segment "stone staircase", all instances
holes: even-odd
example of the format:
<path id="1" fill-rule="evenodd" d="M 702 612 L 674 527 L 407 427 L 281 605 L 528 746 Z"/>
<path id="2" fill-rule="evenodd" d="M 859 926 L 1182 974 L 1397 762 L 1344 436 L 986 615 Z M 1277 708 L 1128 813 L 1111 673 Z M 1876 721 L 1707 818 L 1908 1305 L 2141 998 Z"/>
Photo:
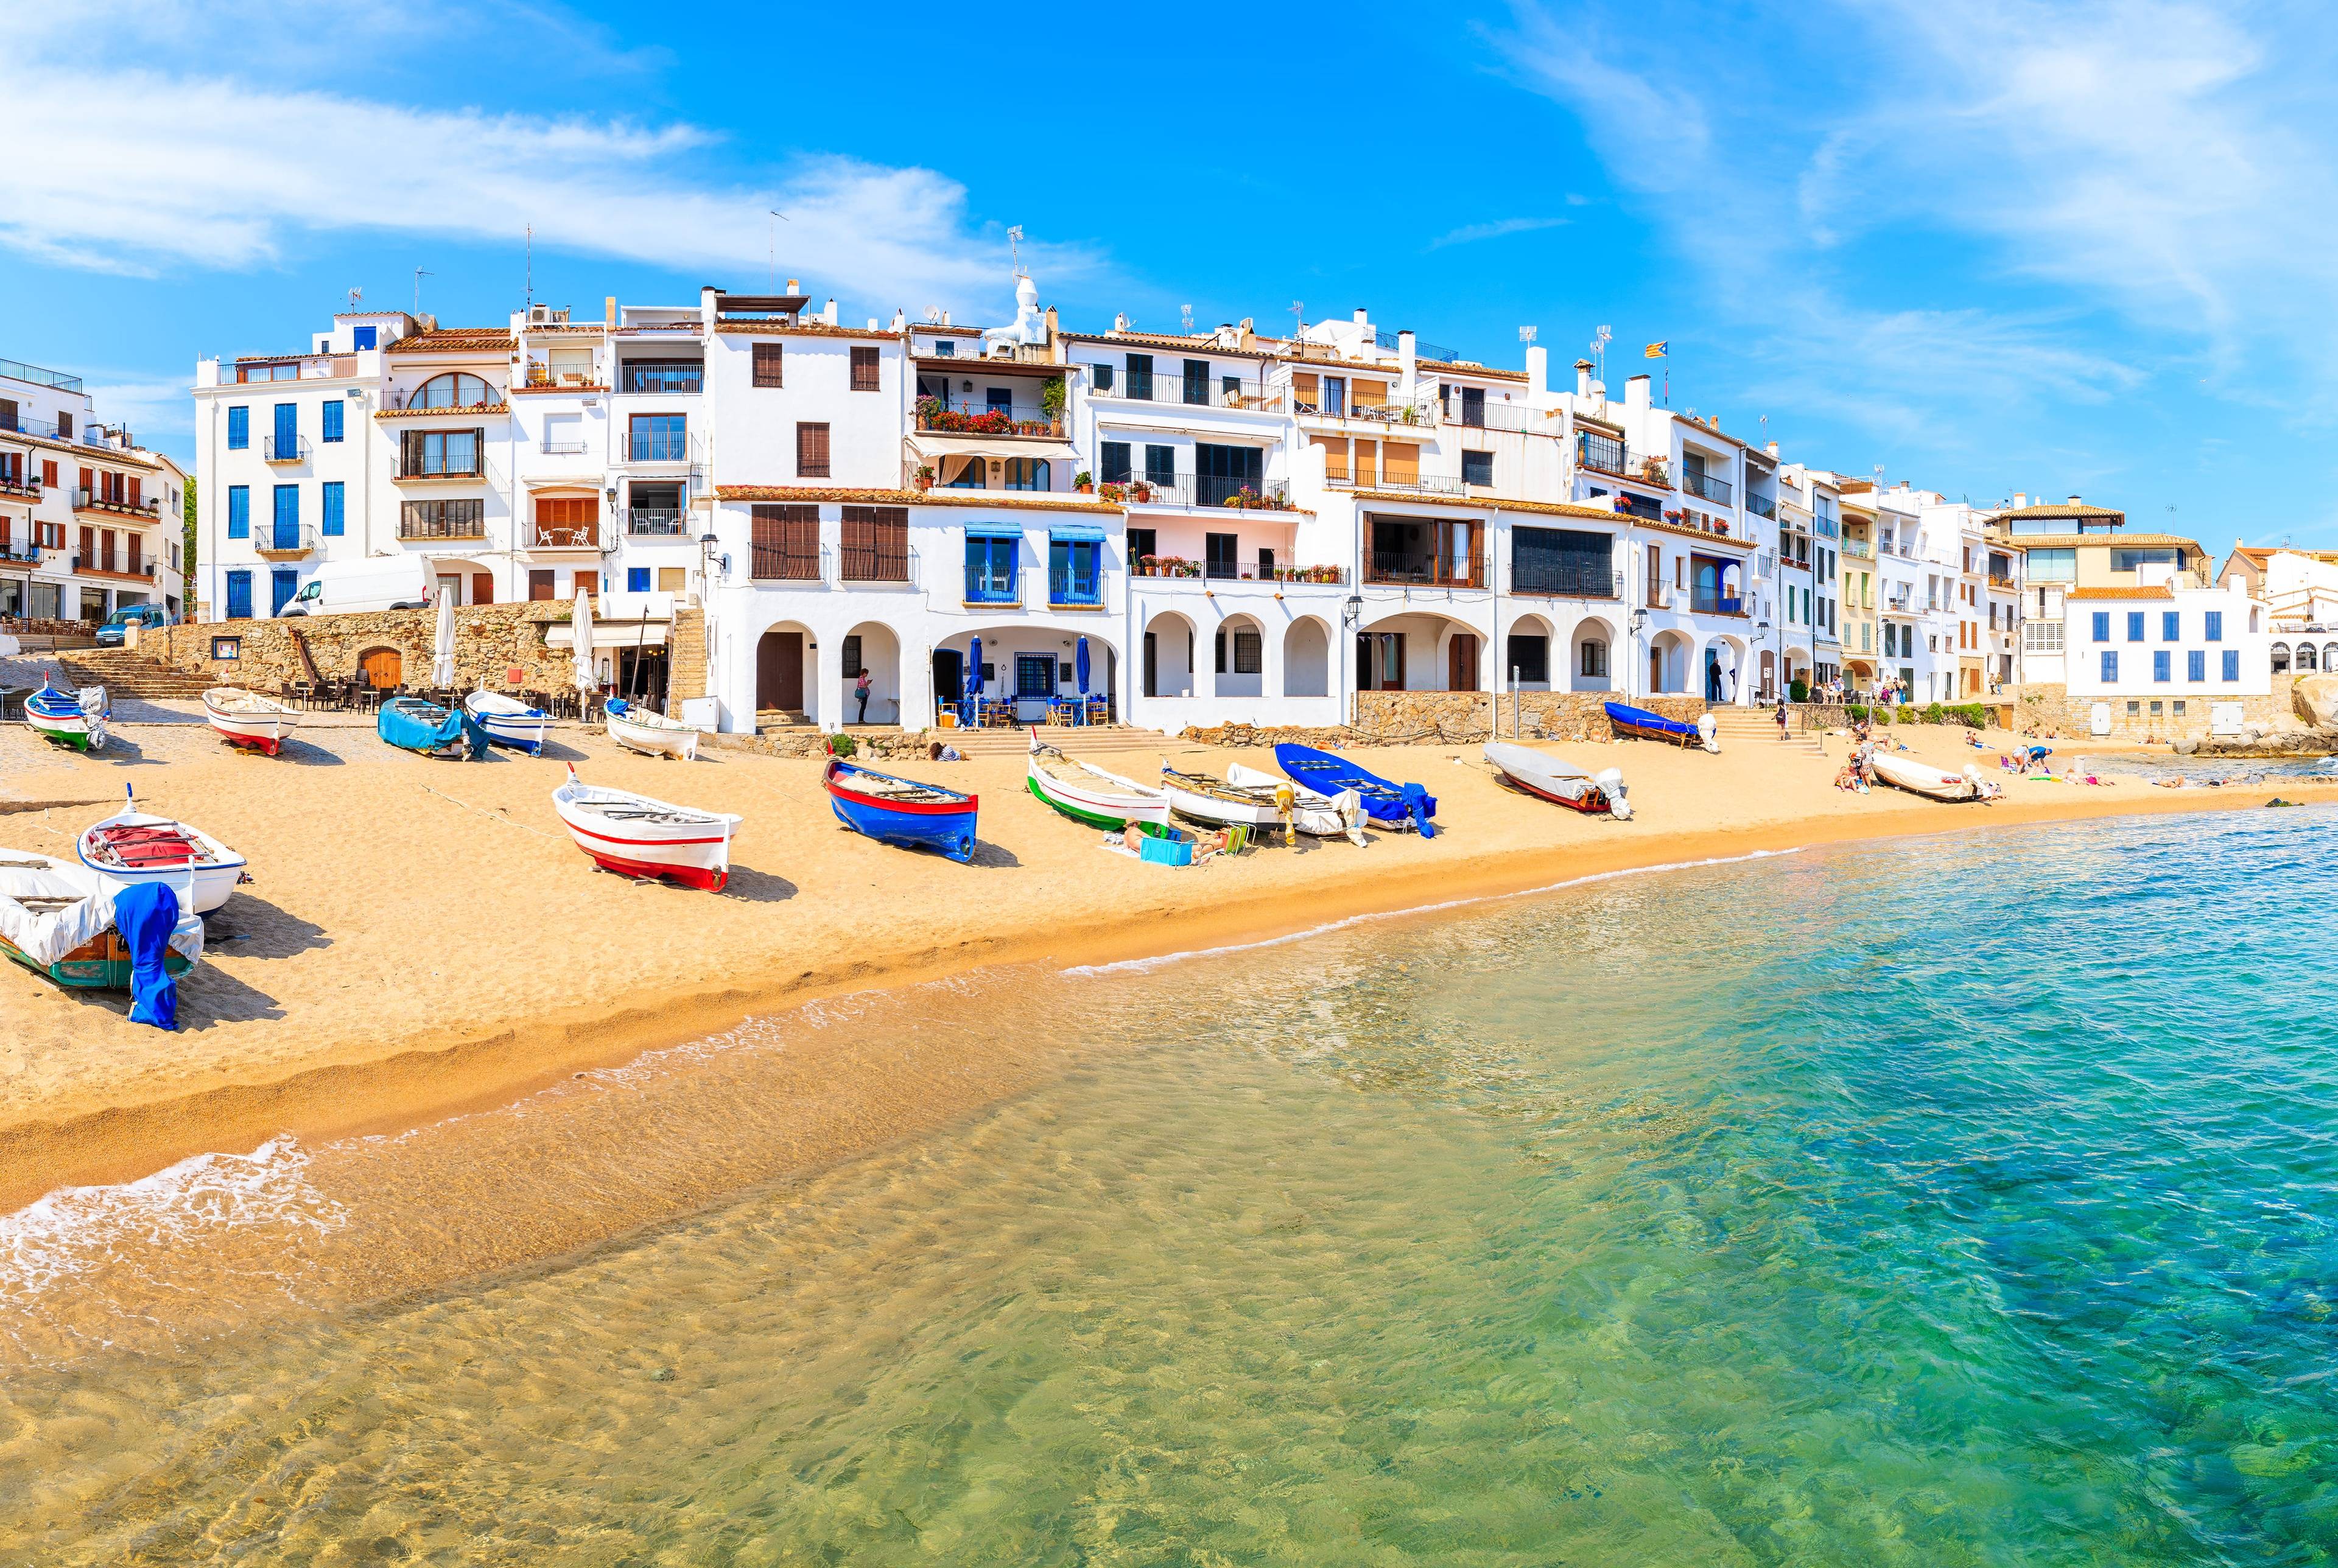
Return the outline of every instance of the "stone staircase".
<path id="1" fill-rule="evenodd" d="M 54 661 L 64 681 L 74 686 L 103 685 L 113 698 L 133 697 L 148 700 L 196 700 L 218 682 L 205 676 L 181 670 L 130 651 L 90 649 L 57 654 Z"/>
<path id="2" fill-rule="evenodd" d="M 1779 747 L 1781 743 L 1773 710 L 1731 706 L 1715 706 L 1711 710 L 1717 721 L 1716 738 L 1725 750 L 1760 746 Z M 1818 736 L 1799 730 L 1800 717 L 1790 711 L 1788 734 L 1783 746 L 1816 756 L 1828 755 Z"/>

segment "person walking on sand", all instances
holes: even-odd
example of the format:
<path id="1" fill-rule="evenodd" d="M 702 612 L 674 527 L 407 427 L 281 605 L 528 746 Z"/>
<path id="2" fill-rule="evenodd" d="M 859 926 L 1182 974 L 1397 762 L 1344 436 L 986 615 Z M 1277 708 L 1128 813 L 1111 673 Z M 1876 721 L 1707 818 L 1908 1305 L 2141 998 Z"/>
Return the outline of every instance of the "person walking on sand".
<path id="1" fill-rule="evenodd" d="M 858 722 L 863 725 L 867 724 L 867 710 L 872 689 L 872 675 L 865 665 L 859 673 L 854 690 L 859 704 L 859 716 Z"/>

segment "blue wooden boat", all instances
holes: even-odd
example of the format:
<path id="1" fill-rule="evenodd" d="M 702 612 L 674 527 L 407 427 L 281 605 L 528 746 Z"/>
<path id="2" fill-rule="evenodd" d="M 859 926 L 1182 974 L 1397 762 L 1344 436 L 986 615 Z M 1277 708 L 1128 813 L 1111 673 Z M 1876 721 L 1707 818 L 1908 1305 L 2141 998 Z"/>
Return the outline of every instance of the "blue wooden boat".
<path id="1" fill-rule="evenodd" d="M 490 743 L 487 731 L 469 714 L 447 709 L 419 697 L 395 697 L 384 701 L 378 714 L 377 727 L 379 739 L 393 746 L 425 755 L 475 760 L 484 758 Z"/>
<path id="2" fill-rule="evenodd" d="M 1398 784 L 1368 771 L 1347 758 L 1297 744 L 1286 743 L 1275 747 L 1276 763 L 1290 779 L 1328 797 L 1352 789 L 1358 792 L 1370 819 L 1390 828 L 1416 827 L 1423 838 L 1434 838 L 1437 801 L 1420 784 Z"/>
<path id="3" fill-rule="evenodd" d="M 1604 704 L 1606 714 L 1617 735 L 1717 751 L 1717 742 L 1706 730 L 1704 723 L 1693 724 L 1665 718 L 1659 714 L 1620 702 L 1610 701 Z"/>
<path id="4" fill-rule="evenodd" d="M 963 864 L 970 861 L 975 846 L 978 797 L 869 770 L 831 756 L 822 778 L 837 818 L 856 832 L 904 848 L 929 848 Z"/>

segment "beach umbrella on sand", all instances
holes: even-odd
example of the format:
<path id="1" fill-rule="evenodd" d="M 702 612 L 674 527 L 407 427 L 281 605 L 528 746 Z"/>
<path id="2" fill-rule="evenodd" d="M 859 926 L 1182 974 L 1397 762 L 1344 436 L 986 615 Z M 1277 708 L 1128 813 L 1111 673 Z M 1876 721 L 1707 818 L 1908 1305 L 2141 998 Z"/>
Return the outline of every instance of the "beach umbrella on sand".
<path id="1" fill-rule="evenodd" d="M 1081 635 L 1076 642 L 1075 665 L 1077 691 L 1084 703 L 1088 694 L 1091 676 L 1091 655 L 1088 637 Z"/>
<path id="2" fill-rule="evenodd" d="M 434 690 L 447 690 L 453 687 L 456 678 L 455 641 L 456 605 L 454 593 L 441 589 L 429 681 Z"/>
<path id="3" fill-rule="evenodd" d="M 579 692 L 588 694 L 597 691 L 598 683 L 594 674 L 592 610 L 588 590 L 580 584 L 576 591 L 572 622 L 574 680 Z"/>
<path id="4" fill-rule="evenodd" d="M 977 636 L 972 639 L 964 681 L 964 693 L 969 699 L 978 699 L 981 694 L 982 685 L 980 672 L 982 647 L 981 639 Z"/>

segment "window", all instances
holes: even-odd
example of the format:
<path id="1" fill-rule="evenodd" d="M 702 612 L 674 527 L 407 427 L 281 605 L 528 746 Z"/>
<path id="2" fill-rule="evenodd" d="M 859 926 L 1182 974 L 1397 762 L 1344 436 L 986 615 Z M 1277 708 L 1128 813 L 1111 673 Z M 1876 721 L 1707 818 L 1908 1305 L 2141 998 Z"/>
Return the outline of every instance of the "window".
<path id="1" fill-rule="evenodd" d="M 2222 651 L 2222 681 L 2226 683 L 2237 683 L 2240 679 L 2240 655 L 2237 650 L 2228 650 Z"/>
<path id="2" fill-rule="evenodd" d="M 1232 634 L 1233 662 L 1233 674 L 1256 674 L 1262 671 L 1262 642 L 1259 632 L 1252 631 L 1235 630 Z M 1221 674 L 1228 673 L 1228 653 L 1229 633 L 1223 628 L 1216 632 L 1214 642 L 1214 672 Z"/>
<path id="3" fill-rule="evenodd" d="M 1490 486 L 1494 484 L 1493 454 L 1489 452 L 1466 450 L 1462 452 L 1462 479 L 1466 485 Z"/>
<path id="4" fill-rule="evenodd" d="M 1546 683 L 1548 678 L 1547 656 L 1548 638 L 1539 635 L 1512 635 L 1508 640 L 1508 662 L 1516 680 L 1521 683 Z"/>
<path id="5" fill-rule="evenodd" d="M 243 450 L 249 448 L 249 407 L 234 406 L 228 408 L 227 446 L 229 450 Z"/>
<path id="6" fill-rule="evenodd" d="M 1145 472 L 1147 483 L 1164 487 L 1173 486 L 1175 481 L 1174 447 L 1164 445 L 1147 445 L 1145 448 Z"/>
<path id="7" fill-rule="evenodd" d="M 251 573 L 248 570 L 231 570 L 226 573 L 226 619 L 251 619 Z"/>
<path id="8" fill-rule="evenodd" d="M 408 476 L 475 476 L 482 474 L 481 457 L 484 430 L 405 431 L 401 438 L 402 460 L 401 472 Z"/>
<path id="9" fill-rule="evenodd" d="M 1019 538 L 969 535 L 965 542 L 966 598 L 968 603 L 1016 603 L 1018 599 L 1017 574 Z"/>
<path id="10" fill-rule="evenodd" d="M 235 485 L 230 487 L 228 494 L 227 537 L 232 540 L 249 539 L 250 491 L 248 486 Z"/>
<path id="11" fill-rule="evenodd" d="M 2181 567 L 2180 553 L 2167 548 L 2116 548 L 2111 551 L 2111 570 L 2116 573 L 2132 573 L 2146 565 L 2167 564 Z"/>
<path id="12" fill-rule="evenodd" d="M 759 504 L 752 506 L 751 574 L 756 580 L 817 580 L 819 576 L 819 508 L 812 505 L 783 504 Z"/>
<path id="13" fill-rule="evenodd" d="M 863 582 L 908 582 L 907 508 L 846 505 L 841 511 L 841 566 L 843 580 Z"/>
<path id="14" fill-rule="evenodd" d="M 783 387 L 783 344 L 758 342 L 752 345 L 752 386 L 759 388 L 778 388 Z"/>
<path id="15" fill-rule="evenodd" d="M 700 360 L 637 359 L 622 362 L 620 392 L 694 394 L 701 390 L 702 366 Z"/>
<path id="16" fill-rule="evenodd" d="M 1182 399 L 1185 404 L 1207 406 L 1209 400 L 1209 365 L 1207 360 L 1187 359 L 1183 362 Z"/>
<path id="17" fill-rule="evenodd" d="M 271 572 L 271 615 L 278 615 L 299 592 L 299 575 L 296 570 L 280 568 Z"/>
<path id="18" fill-rule="evenodd" d="M 2076 547 L 2031 549 L 2027 552 L 2028 575 L 2032 583 L 2072 583 L 2076 577 Z"/>
<path id="19" fill-rule="evenodd" d="M 2126 640 L 2130 642 L 2142 642 L 2145 639 L 2146 612 L 2128 612 L 2127 617 L 2127 632 Z"/>
<path id="20" fill-rule="evenodd" d="M 935 357 L 955 357 L 955 341 L 951 339 L 940 339 L 933 342 L 931 346 Z"/>
<path id="21" fill-rule="evenodd" d="M 799 477 L 830 477 L 830 424 L 823 422 L 813 423 L 799 422 L 796 426 L 796 473 Z"/>
<path id="22" fill-rule="evenodd" d="M 1091 376 L 1093 391 L 1096 394 L 1112 394 L 1115 390 L 1115 367 L 1110 364 L 1098 363 L 1088 367 Z"/>
<path id="23" fill-rule="evenodd" d="M 881 390 L 879 350 L 873 347 L 855 347 L 850 349 L 850 388 L 857 392 L 877 392 Z"/>
<path id="24" fill-rule="evenodd" d="M 2195 683 L 2205 682 L 2206 678 L 2206 655 L 2205 651 L 2193 650 L 2186 652 L 2186 681 Z"/>
<path id="25" fill-rule="evenodd" d="M 1005 486 L 1007 490 L 1045 491 L 1051 489 L 1051 471 L 1048 460 L 1025 457 L 1016 457 L 1006 460 L 1004 466 Z"/>
<path id="26" fill-rule="evenodd" d="M 860 636 L 857 635 L 847 635 L 842 641 L 840 657 L 842 667 L 841 673 L 847 680 L 856 680 L 862 671 L 862 647 Z"/>
<path id="27" fill-rule="evenodd" d="M 1127 384 L 1126 396 L 1134 399 L 1149 400 L 1153 395 L 1153 360 L 1151 355 L 1129 354 L 1126 358 Z"/>
<path id="28" fill-rule="evenodd" d="M 2205 640 L 2211 642 L 2218 642 L 2222 641 L 2222 612 L 2215 611 L 2205 612 Z"/>
<path id="29" fill-rule="evenodd" d="M 405 405 L 408 408 L 447 408 L 487 406 L 493 400 L 487 385 L 480 377 L 465 373 L 448 373 L 430 378 L 418 387 Z"/>
<path id="30" fill-rule="evenodd" d="M 1126 558 L 1131 562 L 1142 561 L 1156 554 L 1156 531 L 1150 528 L 1133 528 L 1126 529 L 1125 539 Z"/>
<path id="31" fill-rule="evenodd" d="M 634 566 L 627 569 L 626 592 L 638 593 L 651 592 L 652 579 L 652 569 L 644 566 Z"/>
<path id="32" fill-rule="evenodd" d="M 1107 484 L 1125 484 L 1131 479 L 1131 444 L 1125 442 L 1105 441 L 1100 444 L 1100 482 Z"/>
<path id="33" fill-rule="evenodd" d="M 2156 682 L 2168 682 L 2172 678 L 2172 653 L 2166 650 L 2159 650 L 2153 652 L 2153 680 Z"/>
<path id="34" fill-rule="evenodd" d="M 2177 611 L 2162 612 L 2162 641 L 2174 642 L 2180 640 L 2180 615 Z"/>
<path id="35" fill-rule="evenodd" d="M 1102 545 L 1098 541 L 1051 539 L 1049 546 L 1049 601 L 1055 604 L 1100 604 L 1102 601 L 1100 570 Z"/>
<path id="36" fill-rule="evenodd" d="M 345 530 L 345 485 L 343 482 L 325 482 L 321 486 L 321 512 L 320 531 L 324 536 L 343 536 Z"/>
<path id="37" fill-rule="evenodd" d="M 1603 678 L 1608 674 L 1608 647 L 1605 640 L 1586 639 L 1580 646 L 1580 674 L 1586 677 Z"/>
<path id="38" fill-rule="evenodd" d="M 1237 579 L 1239 575 L 1239 555 L 1238 534 L 1208 532 L 1204 537 L 1205 553 L 1204 563 L 1204 576 L 1218 579 Z"/>
<path id="39" fill-rule="evenodd" d="M 484 538 L 484 502 L 476 498 L 411 501 L 401 504 L 400 537 L 406 539 L 458 538 Z"/>
<path id="40" fill-rule="evenodd" d="M 2095 612 L 2092 616 L 2092 641 L 2105 643 L 2110 640 L 2110 616 L 2108 612 Z"/>
<path id="41" fill-rule="evenodd" d="M 280 485 L 273 487 L 272 536 L 274 547 L 280 550 L 299 548 L 300 544 L 299 531 L 300 520 L 299 486 L 295 485 Z"/>
<path id="42" fill-rule="evenodd" d="M 2116 652 L 2107 650 L 2100 653 L 2100 681 L 2106 684 L 2115 683 L 2118 678 L 2118 657 Z"/>
<path id="43" fill-rule="evenodd" d="M 341 443 L 344 439 L 345 404 L 341 399 L 334 398 L 323 404 L 320 410 L 320 440 L 325 443 Z"/>
<path id="44" fill-rule="evenodd" d="M 1205 507 L 1220 507 L 1246 490 L 1255 495 L 1263 493 L 1263 452 L 1260 447 L 1197 443 L 1194 449 L 1197 504 Z"/>
<path id="45" fill-rule="evenodd" d="M 1322 398 L 1321 411 L 1327 416 L 1343 416 L 1346 409 L 1346 378 L 1328 376 L 1322 379 Z"/>

